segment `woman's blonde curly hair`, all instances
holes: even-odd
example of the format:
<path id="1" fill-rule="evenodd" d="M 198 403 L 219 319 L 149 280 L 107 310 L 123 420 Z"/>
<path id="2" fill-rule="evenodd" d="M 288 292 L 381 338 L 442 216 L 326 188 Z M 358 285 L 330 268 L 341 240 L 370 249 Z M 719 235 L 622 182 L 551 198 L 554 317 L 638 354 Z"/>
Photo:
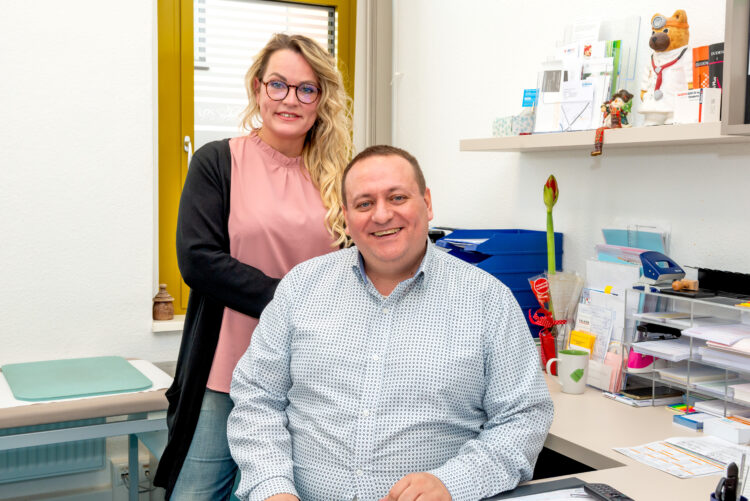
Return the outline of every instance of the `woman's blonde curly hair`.
<path id="1" fill-rule="evenodd" d="M 304 164 L 315 186 L 319 189 L 323 203 L 326 209 L 325 224 L 335 241 L 333 246 L 346 245 L 348 240 L 344 228 L 340 188 L 342 173 L 352 155 L 351 118 L 351 99 L 344 89 L 342 77 L 337 69 L 335 58 L 316 42 L 308 37 L 299 35 L 275 34 L 257 56 L 245 76 L 245 86 L 249 102 L 241 115 L 242 127 L 246 130 L 258 130 L 262 125 L 259 105 L 255 95 L 254 80 L 262 81 L 271 55 L 278 50 L 287 49 L 299 54 L 306 60 L 316 74 L 321 91 L 317 108 L 317 118 L 306 137 L 302 153 Z"/>

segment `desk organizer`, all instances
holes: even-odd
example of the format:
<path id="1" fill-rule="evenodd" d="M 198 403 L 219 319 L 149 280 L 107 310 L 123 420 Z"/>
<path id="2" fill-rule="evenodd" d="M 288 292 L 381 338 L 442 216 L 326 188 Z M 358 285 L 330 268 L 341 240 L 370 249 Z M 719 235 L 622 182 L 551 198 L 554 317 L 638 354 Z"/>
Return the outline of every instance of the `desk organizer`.
<path id="1" fill-rule="evenodd" d="M 537 338 L 540 327 L 529 323 L 528 314 L 529 310 L 536 311 L 539 305 L 529 285 L 528 279 L 545 271 L 547 267 L 547 235 L 545 231 L 540 231 L 517 229 L 484 229 L 466 230 L 458 229 L 435 242 L 437 246 L 448 249 L 449 253 L 490 273 L 511 289 L 519 304 L 533 336 Z M 562 270 L 563 238 L 562 233 L 555 233 L 555 253 L 557 269 Z"/>

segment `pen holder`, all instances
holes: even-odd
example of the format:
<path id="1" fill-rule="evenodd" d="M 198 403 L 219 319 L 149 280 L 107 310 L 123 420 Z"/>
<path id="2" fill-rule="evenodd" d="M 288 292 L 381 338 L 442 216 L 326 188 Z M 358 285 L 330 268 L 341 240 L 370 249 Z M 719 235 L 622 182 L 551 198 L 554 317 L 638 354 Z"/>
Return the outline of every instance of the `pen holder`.
<path id="1" fill-rule="evenodd" d="M 715 493 L 712 492 L 710 496 L 710 500 L 713 501 L 721 501 L 717 499 Z M 746 497 L 742 496 L 741 496 L 737 498 L 737 501 L 748 501 Z"/>

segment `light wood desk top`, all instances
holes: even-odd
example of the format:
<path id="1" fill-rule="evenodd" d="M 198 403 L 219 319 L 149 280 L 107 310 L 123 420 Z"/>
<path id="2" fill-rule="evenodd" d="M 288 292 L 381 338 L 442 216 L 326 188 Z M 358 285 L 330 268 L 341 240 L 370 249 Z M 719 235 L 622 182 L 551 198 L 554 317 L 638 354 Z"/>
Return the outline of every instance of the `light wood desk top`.
<path id="1" fill-rule="evenodd" d="M 676 436 L 701 436 L 703 434 L 671 422 L 673 413 L 662 407 L 650 407 L 636 408 L 601 396 L 601 391 L 588 387 L 583 395 L 569 395 L 561 392 L 559 384 L 550 376 L 545 376 L 554 404 L 554 420 L 545 444 L 548 448 L 597 469 L 594 471 L 573 475 L 587 482 L 608 484 L 638 501 L 661 500 L 708 500 L 721 476 L 709 476 L 690 479 L 682 479 L 642 464 L 613 450 L 613 447 L 635 446 Z"/>

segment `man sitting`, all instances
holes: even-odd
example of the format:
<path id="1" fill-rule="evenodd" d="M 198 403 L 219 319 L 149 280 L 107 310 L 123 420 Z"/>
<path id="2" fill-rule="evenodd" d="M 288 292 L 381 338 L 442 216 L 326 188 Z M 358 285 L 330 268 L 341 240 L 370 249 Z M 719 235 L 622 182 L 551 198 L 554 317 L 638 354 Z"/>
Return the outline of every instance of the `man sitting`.
<path id="1" fill-rule="evenodd" d="M 509 289 L 489 274 L 435 248 L 427 239 L 428 223 L 432 218 L 431 195 L 416 159 L 404 150 L 388 146 L 372 146 L 355 157 L 343 173 L 342 190 L 347 231 L 355 246 L 307 261 L 294 268 L 281 282 L 272 301 L 263 313 L 248 350 L 235 369 L 230 393 L 235 405 L 227 423 L 230 450 L 241 471 L 239 499 L 284 501 L 397 500 L 475 501 L 515 487 L 521 481 L 529 479 L 552 420 L 553 406 L 541 373 L 537 351 L 519 306 Z"/>

